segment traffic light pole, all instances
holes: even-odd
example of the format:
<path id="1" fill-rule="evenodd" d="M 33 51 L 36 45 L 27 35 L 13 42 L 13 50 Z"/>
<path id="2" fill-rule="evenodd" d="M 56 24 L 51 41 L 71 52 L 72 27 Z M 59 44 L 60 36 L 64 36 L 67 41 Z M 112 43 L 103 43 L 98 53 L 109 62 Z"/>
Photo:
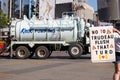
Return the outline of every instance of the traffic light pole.
<path id="1" fill-rule="evenodd" d="M 20 13 L 19 18 L 22 18 L 22 0 L 20 0 Z"/>
<path id="2" fill-rule="evenodd" d="M 9 18 L 13 17 L 12 16 L 12 0 L 8 0 L 10 1 L 10 9 Z"/>
<path id="3" fill-rule="evenodd" d="M 29 0 L 29 20 L 31 17 L 31 15 L 32 11 L 31 13 L 32 5 L 32 0 Z"/>

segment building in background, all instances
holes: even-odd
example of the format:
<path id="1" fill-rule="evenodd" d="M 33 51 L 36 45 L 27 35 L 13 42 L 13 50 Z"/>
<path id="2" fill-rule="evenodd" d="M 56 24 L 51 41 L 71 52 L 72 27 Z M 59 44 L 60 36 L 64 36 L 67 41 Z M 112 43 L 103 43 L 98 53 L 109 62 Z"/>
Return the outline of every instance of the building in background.
<path id="1" fill-rule="evenodd" d="M 23 18 L 23 15 L 26 15 L 29 19 L 30 15 L 29 14 L 30 12 L 32 16 L 31 10 L 32 12 L 32 6 L 34 5 L 34 1 L 32 0 L 10 0 L 12 1 L 12 4 L 11 8 L 12 6 L 11 13 L 11 17 L 16 18 Z M 9 7 L 11 5 L 10 3 Z M 10 11 L 9 10 L 9 12 L 10 12 Z"/>
<path id="2" fill-rule="evenodd" d="M 6 15 L 10 18 L 22 18 L 24 14 L 25 15 L 28 17 L 31 16 L 29 14 L 31 10 L 32 12 L 32 7 L 34 4 L 34 0 L 1 0 L 1 8 Z M 30 4 L 31 2 L 31 6 Z M 31 7 L 31 8 L 30 9 L 30 7 Z M 31 14 L 32 16 L 32 13 Z"/>
<path id="3" fill-rule="evenodd" d="M 63 13 L 66 12 L 72 12 L 73 11 L 72 8 L 73 0 L 56 0 L 55 9 L 55 18 L 61 18 Z"/>
<path id="4" fill-rule="evenodd" d="M 62 17 L 62 13 L 65 12 L 71 12 L 72 10 L 72 4 L 73 0 L 39 0 L 39 18 L 43 17 L 46 18 L 52 17 L 53 18 L 61 18 Z"/>
<path id="5" fill-rule="evenodd" d="M 98 0 L 98 8 L 99 20 L 101 21 L 113 23 L 114 26 L 120 30 L 120 0 Z"/>
<path id="6" fill-rule="evenodd" d="M 73 8 L 74 1 L 76 1 L 77 5 L 79 8 L 76 9 L 76 11 L 78 15 L 80 18 L 91 19 L 93 20 L 93 16 L 94 12 L 93 8 L 87 4 L 87 0 L 2 0 L 1 5 L 2 10 L 7 14 L 9 18 L 23 18 L 23 15 L 27 15 L 28 19 L 29 17 L 30 19 L 33 14 L 37 16 L 39 18 L 50 18 L 48 17 L 55 18 L 61 18 L 63 13 L 66 12 L 70 12 L 74 11 Z"/>
<path id="7" fill-rule="evenodd" d="M 1 9 L 1 0 L 0 1 L 0 11 Z"/>
<path id="8" fill-rule="evenodd" d="M 51 17 L 54 18 L 55 12 L 55 0 L 39 0 L 39 18 L 47 18 Z"/>
<path id="9" fill-rule="evenodd" d="M 77 12 L 77 16 L 79 16 L 81 18 L 85 18 L 86 20 L 91 19 L 89 20 L 93 20 L 94 12 L 93 6 L 92 8 L 90 5 L 88 5 L 86 0 L 77 0 L 79 1 L 75 0 L 74 0 L 73 7 L 73 9 Z"/>
<path id="10" fill-rule="evenodd" d="M 99 19 L 102 21 L 107 21 L 116 20 L 120 19 L 120 0 L 98 0 L 98 9 Z"/>
<path id="11" fill-rule="evenodd" d="M 8 10 L 10 10 L 8 8 L 9 4 L 8 6 L 9 0 L 1 0 L 1 8 L 6 15 L 7 15 L 9 14 Z"/>
<path id="12" fill-rule="evenodd" d="M 62 13 L 66 12 L 70 12 L 74 11 L 73 8 L 73 6 L 74 2 L 75 2 L 78 8 L 76 8 L 77 16 L 79 16 L 81 18 L 89 19 L 93 20 L 94 10 L 92 6 L 91 8 L 91 6 L 87 4 L 87 0 L 39 0 L 39 18 L 42 16 L 46 18 L 48 18 L 50 16 L 53 18 L 61 18 L 62 17 Z"/>

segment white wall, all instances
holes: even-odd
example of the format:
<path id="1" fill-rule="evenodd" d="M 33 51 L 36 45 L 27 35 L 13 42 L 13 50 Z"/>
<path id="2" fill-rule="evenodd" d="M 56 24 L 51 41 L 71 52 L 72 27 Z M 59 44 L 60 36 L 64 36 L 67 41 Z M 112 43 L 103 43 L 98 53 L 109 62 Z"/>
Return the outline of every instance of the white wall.
<path id="1" fill-rule="evenodd" d="M 50 15 L 53 19 L 54 18 L 55 12 L 55 0 L 39 0 L 39 18 L 43 17 L 44 18 L 49 18 Z"/>
<path id="2" fill-rule="evenodd" d="M 65 3 L 73 2 L 73 0 L 56 0 L 56 4 L 60 4 Z"/>

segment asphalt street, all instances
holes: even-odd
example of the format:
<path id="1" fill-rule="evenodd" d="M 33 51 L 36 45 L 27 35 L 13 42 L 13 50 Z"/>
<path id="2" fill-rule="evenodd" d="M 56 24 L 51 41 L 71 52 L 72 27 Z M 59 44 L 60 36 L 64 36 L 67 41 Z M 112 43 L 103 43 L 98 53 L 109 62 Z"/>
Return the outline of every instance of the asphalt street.
<path id="1" fill-rule="evenodd" d="M 44 60 L 36 59 L 9 59 L 6 57 L 0 57 L 0 80 L 112 80 L 112 78 L 114 71 L 114 64 L 112 63 L 92 63 L 90 59 L 90 55 L 84 55 L 79 59 L 72 59 L 66 54 L 59 53 L 55 53 L 48 59 L 42 59 Z"/>

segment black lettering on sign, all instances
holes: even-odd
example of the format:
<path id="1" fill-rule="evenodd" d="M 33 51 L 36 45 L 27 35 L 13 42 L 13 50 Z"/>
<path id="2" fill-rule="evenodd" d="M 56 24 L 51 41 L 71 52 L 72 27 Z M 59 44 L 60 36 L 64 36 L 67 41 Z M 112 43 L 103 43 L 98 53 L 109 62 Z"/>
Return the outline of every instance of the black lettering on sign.
<path id="1" fill-rule="evenodd" d="M 109 49 L 109 45 L 99 45 L 98 44 L 97 49 Z"/>
<path id="2" fill-rule="evenodd" d="M 102 33 L 106 33 L 106 30 L 105 29 L 101 29 L 100 32 Z"/>
<path id="3" fill-rule="evenodd" d="M 109 53 L 112 54 L 113 54 L 113 50 L 109 50 Z"/>
<path id="4" fill-rule="evenodd" d="M 100 51 L 100 54 L 103 54 L 103 51 Z"/>
<path id="5" fill-rule="evenodd" d="M 109 51 L 105 50 L 105 54 L 108 54 L 108 52 Z"/>
<path id="6" fill-rule="evenodd" d="M 109 44 L 109 40 L 97 40 L 96 39 L 95 44 Z"/>
<path id="7" fill-rule="evenodd" d="M 98 30 L 94 30 L 93 32 L 92 30 L 92 34 L 98 34 Z"/>
<path id="8" fill-rule="evenodd" d="M 98 51 L 95 51 L 97 56 L 98 52 Z"/>

